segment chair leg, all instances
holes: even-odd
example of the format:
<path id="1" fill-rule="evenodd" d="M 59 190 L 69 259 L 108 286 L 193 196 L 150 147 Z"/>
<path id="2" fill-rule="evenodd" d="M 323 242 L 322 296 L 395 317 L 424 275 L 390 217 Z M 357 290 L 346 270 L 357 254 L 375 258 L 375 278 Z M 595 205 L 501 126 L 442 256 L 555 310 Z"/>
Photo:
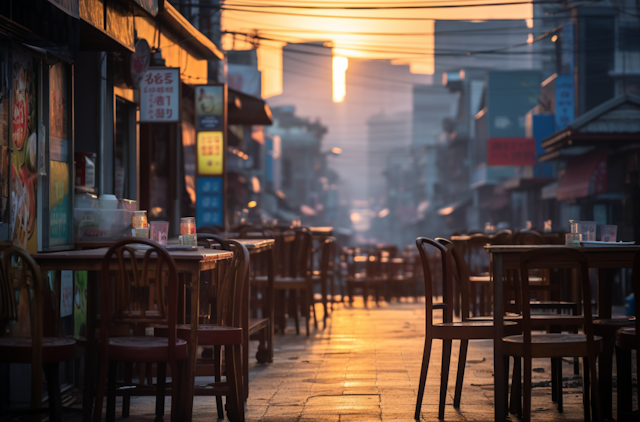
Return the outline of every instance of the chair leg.
<path id="1" fill-rule="evenodd" d="M 234 345 L 232 346 L 225 346 L 225 353 L 227 369 L 227 381 L 229 385 L 230 394 L 227 398 L 227 416 L 231 422 L 244 422 L 244 390 L 242 378 L 241 355 L 240 345 Z"/>
<path id="2" fill-rule="evenodd" d="M 448 384 L 449 373 L 451 356 L 452 340 L 448 339 L 443 341 L 442 362 L 441 371 L 440 398 L 439 403 L 439 419 L 444 419 L 444 414 L 446 399 Z"/>
<path id="3" fill-rule="evenodd" d="M 529 357 L 522 359 L 524 360 L 523 393 L 523 409 L 522 420 L 525 422 L 529 422 L 531 419 L 531 415 L 532 377 L 532 359 Z"/>
<path id="4" fill-rule="evenodd" d="M 175 422 L 178 417 L 178 412 L 181 392 L 183 387 L 182 378 L 183 380 L 184 366 L 184 361 L 177 361 L 174 366 L 170 363 L 171 374 L 172 378 L 171 382 L 172 386 L 171 393 L 172 391 L 171 410 L 170 421 Z"/>
<path id="5" fill-rule="evenodd" d="M 605 338 L 603 340 L 603 350 L 599 357 L 599 376 L 598 380 L 600 393 L 603 395 L 603 399 L 601 403 L 601 410 L 603 419 L 612 419 L 612 393 L 613 389 L 612 384 L 612 371 L 614 347 L 614 342 L 613 338 Z M 618 372 L 618 379 L 620 376 L 620 372 Z M 620 384 L 618 382 L 618 388 L 620 388 Z"/>
<path id="6" fill-rule="evenodd" d="M 618 420 L 623 420 L 622 415 L 628 415 L 632 410 L 632 378 L 631 355 L 631 350 L 615 347 L 617 371 L 617 410 Z"/>
<path id="7" fill-rule="evenodd" d="M 600 394 L 599 390 L 597 369 L 596 360 L 596 355 L 592 352 L 592 356 L 588 360 L 589 369 L 591 377 L 592 382 L 590 386 L 591 390 L 591 395 L 592 403 L 591 407 L 592 413 L 592 419 L 595 421 L 601 421 L 600 404 Z"/>
<path id="8" fill-rule="evenodd" d="M 590 386 L 590 373 L 588 359 L 587 357 L 583 357 L 583 396 L 584 418 L 584 422 L 590 422 L 591 418 L 590 417 L 590 396 L 589 392 Z"/>
<path id="9" fill-rule="evenodd" d="M 123 393 L 122 416 L 123 419 L 129 417 L 130 411 L 130 397 L 125 390 Z M 131 384 L 133 376 L 133 363 L 126 362 L 128 363 L 124 363 L 124 384 Z"/>
<path id="10" fill-rule="evenodd" d="M 62 407 L 60 387 L 59 376 L 59 362 L 54 362 L 56 363 L 43 364 L 43 369 L 47 382 L 49 401 L 49 420 L 53 422 L 62 422 Z"/>
<path id="11" fill-rule="evenodd" d="M 105 387 L 107 379 L 108 365 L 108 361 L 101 358 L 99 372 L 98 377 L 98 381 L 95 392 L 94 417 L 94 422 L 101 422 L 102 417 L 102 413 L 103 403 L 105 392 Z M 91 367 L 86 369 L 91 370 Z"/>
<path id="12" fill-rule="evenodd" d="M 215 382 L 221 382 L 221 346 L 214 346 L 214 374 Z M 215 396 L 217 411 L 218 419 L 224 419 L 224 411 L 222 403 L 222 396 Z"/>
<path id="13" fill-rule="evenodd" d="M 514 356 L 514 366 L 512 378 L 511 394 L 510 405 L 510 413 L 515 414 L 520 418 L 522 418 L 522 360 L 519 356 Z"/>
<path id="14" fill-rule="evenodd" d="M 562 363 L 562 358 L 556 358 L 556 390 L 557 404 L 558 412 L 563 413 L 563 386 Z"/>
<path id="15" fill-rule="evenodd" d="M 366 309 L 368 309 L 368 295 L 369 297 L 368 290 L 368 282 L 366 281 L 364 282 L 363 283 L 363 288 L 362 286 L 363 292 L 362 292 L 364 303 L 365 310 Z"/>
<path id="16" fill-rule="evenodd" d="M 420 418 L 421 408 L 425 389 L 430 357 L 432 342 L 432 340 L 428 335 L 425 340 L 420 378 L 419 383 L 417 400 L 414 419 L 419 420 Z"/>
<path id="17" fill-rule="evenodd" d="M 455 388 L 454 403 L 454 408 L 460 408 L 461 394 L 462 390 L 465 371 L 468 346 L 469 340 L 461 340 L 460 344 L 460 348 L 458 360 L 458 366 L 456 384 Z M 508 370 L 506 373 L 508 374 Z"/>
<path id="18" fill-rule="evenodd" d="M 106 421 L 109 422 L 115 422 L 116 389 L 117 362 L 109 362 L 108 373 L 107 398 Z"/>
<path id="19" fill-rule="evenodd" d="M 157 374 L 156 397 L 156 415 L 155 422 L 162 422 L 163 420 L 165 404 L 166 386 L 166 370 L 167 366 L 166 362 L 157 362 Z M 172 388 L 172 394 L 174 389 L 176 388 Z"/>
<path id="20" fill-rule="evenodd" d="M 297 290 L 289 290 L 290 308 L 293 313 L 295 325 L 296 327 L 296 335 L 299 335 L 300 333 L 299 318 L 298 314 L 297 297 Z"/>

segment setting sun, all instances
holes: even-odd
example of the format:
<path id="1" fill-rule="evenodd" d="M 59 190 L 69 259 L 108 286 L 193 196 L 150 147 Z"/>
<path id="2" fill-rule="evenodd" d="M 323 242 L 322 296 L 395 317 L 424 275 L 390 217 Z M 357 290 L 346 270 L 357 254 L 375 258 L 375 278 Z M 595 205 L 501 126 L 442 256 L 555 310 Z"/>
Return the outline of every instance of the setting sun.
<path id="1" fill-rule="evenodd" d="M 333 85 L 333 102 L 338 103 L 343 102 L 346 95 L 346 71 L 348 67 L 348 58 L 339 56 L 334 56 L 332 64 L 333 78 L 332 77 Z"/>

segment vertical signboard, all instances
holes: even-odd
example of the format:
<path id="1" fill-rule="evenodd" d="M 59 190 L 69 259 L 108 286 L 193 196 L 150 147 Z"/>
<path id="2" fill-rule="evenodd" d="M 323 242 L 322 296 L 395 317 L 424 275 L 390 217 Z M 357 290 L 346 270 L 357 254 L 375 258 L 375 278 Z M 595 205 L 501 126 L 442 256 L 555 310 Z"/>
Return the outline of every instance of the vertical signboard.
<path id="1" fill-rule="evenodd" d="M 196 222 L 198 228 L 211 225 L 224 226 L 225 192 L 225 170 L 227 89 L 227 85 L 203 85 L 195 87 L 196 166 L 197 170 L 196 195 Z"/>
<path id="2" fill-rule="evenodd" d="M 140 122 L 157 123 L 179 122 L 180 78 L 179 68 L 156 68 L 149 68 L 143 75 L 139 83 L 140 95 Z"/>
<path id="3" fill-rule="evenodd" d="M 574 80 L 572 75 L 564 74 L 557 76 L 555 82 L 555 103 L 556 131 L 560 131 L 572 123 L 575 117 L 574 96 Z"/>

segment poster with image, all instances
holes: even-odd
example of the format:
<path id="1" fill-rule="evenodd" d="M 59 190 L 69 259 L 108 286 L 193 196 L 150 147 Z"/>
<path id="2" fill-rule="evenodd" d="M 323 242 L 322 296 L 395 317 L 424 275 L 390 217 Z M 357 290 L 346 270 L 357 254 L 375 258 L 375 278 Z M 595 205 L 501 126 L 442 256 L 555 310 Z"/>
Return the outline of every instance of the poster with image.
<path id="1" fill-rule="evenodd" d="M 13 230 L 12 238 L 14 242 L 22 246 L 30 253 L 37 253 L 36 221 L 37 217 L 36 191 L 37 187 L 38 143 L 37 129 L 38 125 L 37 112 L 37 79 L 36 64 L 29 56 L 18 51 L 14 50 L 13 55 L 11 98 L 12 110 L 11 135 L 11 142 L 13 150 L 11 156 L 11 222 Z"/>
<path id="2" fill-rule="evenodd" d="M 222 130 L 224 126 L 224 86 L 220 85 L 218 86 L 200 86 L 196 87 L 195 98 L 196 118 L 197 130 Z"/>

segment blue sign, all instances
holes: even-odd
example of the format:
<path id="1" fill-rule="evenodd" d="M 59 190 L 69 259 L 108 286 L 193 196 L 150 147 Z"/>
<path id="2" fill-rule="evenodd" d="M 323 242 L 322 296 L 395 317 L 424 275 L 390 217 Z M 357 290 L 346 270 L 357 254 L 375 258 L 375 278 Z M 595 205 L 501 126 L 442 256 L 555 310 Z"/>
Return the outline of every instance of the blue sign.
<path id="1" fill-rule="evenodd" d="M 536 156 L 538 157 L 542 155 L 545 151 L 542 145 L 542 140 L 554 134 L 555 130 L 554 114 L 534 114 L 532 117 L 532 134 L 536 141 Z M 544 162 L 542 163 L 538 162 L 534 167 L 534 177 L 555 177 L 555 167 L 552 163 Z"/>
<path id="2" fill-rule="evenodd" d="M 213 225 L 216 226 L 223 226 L 223 214 L 224 210 L 223 197 L 223 188 L 224 186 L 222 177 L 199 177 L 196 183 L 196 224 L 197 228 Z"/>
<path id="3" fill-rule="evenodd" d="M 558 75 L 555 80 L 555 111 L 556 131 L 562 130 L 574 121 L 575 117 L 574 94 L 574 81 L 572 75 L 564 74 L 562 75 Z"/>

